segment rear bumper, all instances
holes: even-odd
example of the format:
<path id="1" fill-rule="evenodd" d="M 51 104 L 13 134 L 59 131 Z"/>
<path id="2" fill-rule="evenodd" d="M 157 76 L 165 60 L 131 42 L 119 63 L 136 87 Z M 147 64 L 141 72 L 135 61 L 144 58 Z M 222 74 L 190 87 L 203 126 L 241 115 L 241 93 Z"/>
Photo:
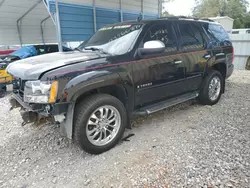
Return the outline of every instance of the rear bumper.
<path id="1" fill-rule="evenodd" d="M 70 103 L 64 103 L 46 104 L 31 104 L 23 102 L 23 101 L 19 95 L 13 93 L 10 99 L 10 103 L 12 108 L 16 108 L 20 107 L 24 109 L 25 111 L 34 112 L 35 112 L 43 116 L 53 116 L 67 113 Z"/>
<path id="2" fill-rule="evenodd" d="M 234 69 L 234 65 L 232 63 L 230 66 L 229 64 L 227 68 L 226 79 L 230 77 L 232 74 Z"/>

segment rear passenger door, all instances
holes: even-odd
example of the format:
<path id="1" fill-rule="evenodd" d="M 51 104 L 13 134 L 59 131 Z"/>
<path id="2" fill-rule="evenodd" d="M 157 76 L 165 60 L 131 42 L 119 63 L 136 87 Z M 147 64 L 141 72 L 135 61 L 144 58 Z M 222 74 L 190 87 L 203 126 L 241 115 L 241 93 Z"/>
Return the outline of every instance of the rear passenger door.
<path id="1" fill-rule="evenodd" d="M 202 80 L 202 75 L 203 77 L 205 67 L 207 63 L 211 58 L 211 54 L 210 52 L 206 50 L 206 41 L 203 34 L 202 33 L 202 29 L 201 25 L 197 22 L 193 21 L 179 21 L 177 24 L 178 31 L 180 40 L 180 49 L 182 53 L 182 58 L 184 63 L 186 67 L 185 87 L 186 91 L 190 91 L 189 92 L 198 90 L 201 84 Z"/>

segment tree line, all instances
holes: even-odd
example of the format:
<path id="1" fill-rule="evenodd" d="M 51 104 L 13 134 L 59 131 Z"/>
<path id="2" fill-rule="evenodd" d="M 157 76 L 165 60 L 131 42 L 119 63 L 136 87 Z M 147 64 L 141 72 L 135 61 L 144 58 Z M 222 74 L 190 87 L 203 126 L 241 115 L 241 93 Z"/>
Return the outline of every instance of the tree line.
<path id="1" fill-rule="evenodd" d="M 193 8 L 192 15 L 193 17 L 206 18 L 220 16 L 228 16 L 234 19 L 234 28 L 250 28 L 250 13 L 248 9 L 249 4 L 247 0 L 196 0 L 195 3 L 195 7 Z M 167 11 L 163 12 L 163 16 L 171 16 Z"/>

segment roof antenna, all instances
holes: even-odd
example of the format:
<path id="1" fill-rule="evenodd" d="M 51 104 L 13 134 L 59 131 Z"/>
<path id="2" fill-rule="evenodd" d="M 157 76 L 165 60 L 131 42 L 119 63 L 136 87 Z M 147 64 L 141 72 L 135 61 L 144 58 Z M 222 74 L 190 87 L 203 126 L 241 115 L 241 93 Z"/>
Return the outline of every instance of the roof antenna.
<path id="1" fill-rule="evenodd" d="M 142 14 L 141 12 L 137 18 L 137 20 L 139 23 L 142 19 Z"/>

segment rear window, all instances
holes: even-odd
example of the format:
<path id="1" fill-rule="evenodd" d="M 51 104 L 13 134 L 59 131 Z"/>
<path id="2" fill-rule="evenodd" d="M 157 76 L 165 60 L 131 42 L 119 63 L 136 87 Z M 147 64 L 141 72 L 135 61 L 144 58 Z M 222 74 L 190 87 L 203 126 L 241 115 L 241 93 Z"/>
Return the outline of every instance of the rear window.
<path id="1" fill-rule="evenodd" d="M 218 24 L 214 24 L 208 23 L 210 24 L 206 24 L 203 26 L 210 38 L 210 39 L 213 43 L 215 45 L 219 46 L 232 45 L 231 42 L 231 41 L 228 34 L 222 26 Z"/>

